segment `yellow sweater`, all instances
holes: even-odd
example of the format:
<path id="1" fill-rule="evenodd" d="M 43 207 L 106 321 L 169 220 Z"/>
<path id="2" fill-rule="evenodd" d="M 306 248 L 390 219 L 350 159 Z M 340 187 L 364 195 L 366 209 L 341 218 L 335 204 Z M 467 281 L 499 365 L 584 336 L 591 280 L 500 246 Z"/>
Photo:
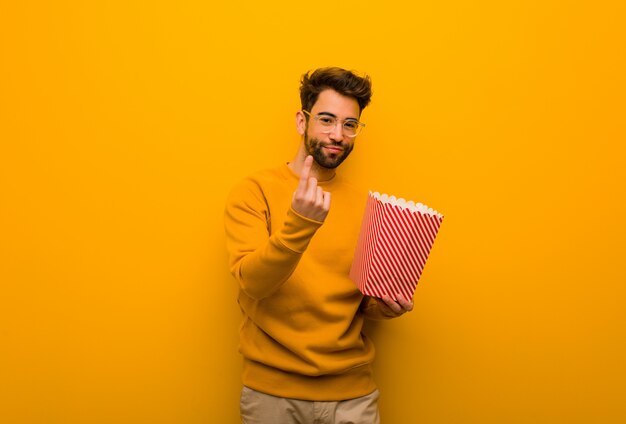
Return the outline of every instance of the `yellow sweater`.
<path id="1" fill-rule="evenodd" d="M 389 318 L 396 316 L 372 298 L 363 296 L 348 276 L 359 230 L 366 197 L 336 176 L 331 180 L 318 183 L 324 190 L 333 193 L 330 212 L 323 223 L 304 218 L 291 208 L 292 195 L 298 183 L 298 177 L 286 164 L 279 168 L 254 174 L 237 185 L 231 192 L 225 209 L 225 227 L 230 268 L 240 287 L 238 299 L 243 315 L 240 333 L 240 351 L 244 357 L 243 384 L 251 388 L 275 396 L 309 400 L 342 400 L 370 394 L 376 387 L 372 377 L 371 364 L 374 357 L 374 346 L 361 332 L 365 315 L 375 319 Z"/>

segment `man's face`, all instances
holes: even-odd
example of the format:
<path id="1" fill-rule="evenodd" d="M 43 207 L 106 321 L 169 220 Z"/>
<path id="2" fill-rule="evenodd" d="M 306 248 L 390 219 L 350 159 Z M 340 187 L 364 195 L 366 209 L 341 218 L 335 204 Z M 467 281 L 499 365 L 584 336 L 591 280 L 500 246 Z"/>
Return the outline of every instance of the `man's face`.
<path id="1" fill-rule="evenodd" d="M 319 166 L 330 169 L 338 167 L 348 156 L 352 150 L 354 139 L 343 135 L 342 124 L 345 119 L 359 119 L 359 104 L 354 98 L 344 96 L 331 89 L 327 89 L 320 93 L 317 100 L 312 109 L 304 135 L 304 143 L 307 154 L 311 154 Z M 317 116 L 332 116 L 338 120 L 337 124 L 330 133 L 322 132 L 326 129 L 314 118 Z"/>

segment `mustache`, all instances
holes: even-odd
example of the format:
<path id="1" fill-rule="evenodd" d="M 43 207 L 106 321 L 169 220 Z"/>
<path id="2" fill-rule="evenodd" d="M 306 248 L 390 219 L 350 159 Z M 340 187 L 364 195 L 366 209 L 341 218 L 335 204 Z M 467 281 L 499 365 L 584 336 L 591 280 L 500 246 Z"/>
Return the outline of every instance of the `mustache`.
<path id="1" fill-rule="evenodd" d="M 340 148 L 344 149 L 345 148 L 345 144 L 341 141 L 335 142 L 324 142 L 318 141 L 318 143 L 317 144 L 323 147 L 327 147 L 327 146 Z"/>

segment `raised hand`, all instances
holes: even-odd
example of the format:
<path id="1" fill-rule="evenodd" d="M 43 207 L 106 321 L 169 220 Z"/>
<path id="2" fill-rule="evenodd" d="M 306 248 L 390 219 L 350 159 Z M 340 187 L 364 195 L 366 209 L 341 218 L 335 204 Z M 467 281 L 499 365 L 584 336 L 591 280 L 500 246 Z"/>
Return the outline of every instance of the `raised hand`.
<path id="1" fill-rule="evenodd" d="M 331 198 L 331 193 L 323 191 L 317 184 L 317 178 L 310 177 L 310 173 L 313 161 L 313 157 L 310 155 L 306 157 L 300 176 L 300 180 L 297 188 L 293 195 L 292 204 L 292 208 L 301 215 L 310 219 L 322 222 L 326 217 L 330 208 Z"/>

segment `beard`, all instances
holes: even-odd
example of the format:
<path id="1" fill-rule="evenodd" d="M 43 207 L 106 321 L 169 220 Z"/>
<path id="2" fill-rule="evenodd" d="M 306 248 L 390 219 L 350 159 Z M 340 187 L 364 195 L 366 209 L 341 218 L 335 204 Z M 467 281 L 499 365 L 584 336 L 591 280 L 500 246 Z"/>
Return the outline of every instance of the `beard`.
<path id="1" fill-rule="evenodd" d="M 312 155 L 316 163 L 320 166 L 327 169 L 335 169 L 347 158 L 353 149 L 353 145 L 349 144 L 348 145 L 341 143 L 332 143 L 334 142 L 325 143 L 318 139 L 314 138 L 309 138 L 305 132 L 304 139 L 305 147 L 308 154 Z M 325 153 L 323 149 L 324 146 L 336 146 L 342 148 L 343 150 L 337 153 Z"/>

